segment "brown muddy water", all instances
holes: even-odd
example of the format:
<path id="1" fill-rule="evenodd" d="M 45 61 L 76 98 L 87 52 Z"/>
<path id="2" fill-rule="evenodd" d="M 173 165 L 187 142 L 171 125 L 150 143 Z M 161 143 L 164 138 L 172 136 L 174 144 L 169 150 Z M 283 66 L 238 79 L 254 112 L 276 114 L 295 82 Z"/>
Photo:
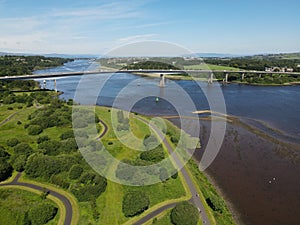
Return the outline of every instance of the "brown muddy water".
<path id="1" fill-rule="evenodd" d="M 227 129 L 224 141 L 220 151 L 218 155 L 210 167 L 205 171 L 216 185 L 227 201 L 234 212 L 235 220 L 240 224 L 271 225 L 275 224 L 300 225 L 300 220 L 299 210 L 300 204 L 300 181 L 299 177 L 300 171 L 300 146 L 289 144 L 283 141 L 281 142 L 266 135 L 255 134 L 252 129 L 250 130 L 239 124 L 227 124 Z M 196 160 L 200 161 L 208 139 L 209 129 L 209 122 L 201 122 L 202 128 L 201 136 L 202 146 L 202 150 L 195 152 L 194 156 Z"/>

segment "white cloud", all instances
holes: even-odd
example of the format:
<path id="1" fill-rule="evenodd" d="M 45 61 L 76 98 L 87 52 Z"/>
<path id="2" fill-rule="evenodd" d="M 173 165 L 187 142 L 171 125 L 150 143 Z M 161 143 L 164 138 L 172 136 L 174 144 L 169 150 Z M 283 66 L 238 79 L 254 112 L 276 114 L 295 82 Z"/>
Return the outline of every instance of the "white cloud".
<path id="1" fill-rule="evenodd" d="M 115 44 L 116 37 L 120 36 L 119 32 L 112 31 L 112 28 L 121 23 L 126 27 L 127 19 L 131 19 L 131 21 L 138 21 L 144 17 L 142 5 L 146 2 L 137 0 L 129 1 L 120 1 L 99 5 L 94 7 L 68 8 L 48 9 L 46 13 L 37 11 L 33 11 L 30 16 L 26 17 L 21 14 L 17 17 L 12 14 L 10 17 L 0 18 L 0 50 L 8 49 L 13 51 L 46 52 L 72 52 L 76 51 L 85 53 L 92 52 L 98 53 L 98 49 L 109 48 Z M 156 34 L 147 34 L 143 35 L 137 35 L 121 38 L 117 43 L 124 42 L 142 40 L 156 36 Z M 146 24 L 140 26 L 154 26 L 154 24 Z M 5 2 L 4 0 L 0 0 L 0 5 Z M 126 34 L 130 33 L 130 28 Z"/>
<path id="2" fill-rule="evenodd" d="M 119 42 L 133 42 L 137 41 L 148 40 L 156 36 L 158 36 L 158 34 L 142 34 L 140 35 L 136 35 L 124 37 L 117 40 Z"/>

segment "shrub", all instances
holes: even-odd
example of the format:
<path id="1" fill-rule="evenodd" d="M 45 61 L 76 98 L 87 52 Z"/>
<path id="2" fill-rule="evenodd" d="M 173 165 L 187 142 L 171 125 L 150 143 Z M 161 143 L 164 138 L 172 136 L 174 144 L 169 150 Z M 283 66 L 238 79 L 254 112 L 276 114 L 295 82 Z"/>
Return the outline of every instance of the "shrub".
<path id="1" fill-rule="evenodd" d="M 28 216 L 30 220 L 32 225 L 41 225 L 45 224 L 49 221 L 53 219 L 57 213 L 58 209 L 54 206 L 52 204 L 46 203 L 41 203 L 43 204 L 39 204 L 33 208 L 29 210 Z"/>
<path id="2" fill-rule="evenodd" d="M 11 165 L 3 158 L 0 158 L 0 182 L 5 180 L 11 176 L 12 174 L 13 169 Z"/>
<path id="3" fill-rule="evenodd" d="M 60 175 L 53 175 L 50 180 L 52 184 L 54 184 L 62 188 L 67 189 L 69 186 L 70 185 L 69 182 L 67 182 L 65 178 Z"/>
<path id="4" fill-rule="evenodd" d="M 18 154 L 22 154 L 28 156 L 32 153 L 33 149 L 26 143 L 21 143 L 17 145 L 14 148 L 14 153 L 18 155 Z"/>
<path id="5" fill-rule="evenodd" d="M 40 136 L 37 140 L 37 144 L 40 144 L 46 141 L 49 141 L 51 139 L 47 136 Z"/>
<path id="6" fill-rule="evenodd" d="M 10 154 L 6 151 L 4 147 L 0 146 L 0 158 L 2 158 L 6 159 L 10 157 Z"/>
<path id="7" fill-rule="evenodd" d="M 197 225 L 199 218 L 199 214 L 197 209 L 195 206 L 188 202 L 182 202 L 178 204 L 177 204 L 171 213 L 171 220 L 173 224 L 178 225 Z"/>
<path id="8" fill-rule="evenodd" d="M 54 157 L 47 156 L 43 155 L 33 155 L 28 158 L 25 168 L 25 171 L 27 175 L 33 178 L 37 178 L 38 177 L 43 178 L 47 180 L 54 174 L 57 174 L 63 171 L 64 171 L 63 164 L 60 160 Z"/>
<path id="9" fill-rule="evenodd" d="M 69 178 L 73 180 L 78 179 L 81 175 L 83 171 L 83 168 L 79 165 L 73 165 L 70 170 L 69 173 Z"/>
<path id="10" fill-rule="evenodd" d="M 14 155 L 14 159 L 12 161 L 12 165 L 15 170 L 19 172 L 20 172 L 24 171 L 27 159 L 27 156 L 23 154 L 19 155 Z"/>
<path id="11" fill-rule="evenodd" d="M 30 125 L 28 128 L 28 134 L 31 135 L 37 135 L 43 132 L 43 130 L 41 126 L 37 125 Z"/>
<path id="12" fill-rule="evenodd" d="M 53 140 L 49 140 L 49 141 L 42 142 L 42 143 L 38 145 L 38 148 L 42 150 L 45 154 L 53 156 L 58 154 L 59 153 L 60 143 L 57 141 Z"/>
<path id="13" fill-rule="evenodd" d="M 20 143 L 20 141 L 16 138 L 10 138 L 12 139 L 8 139 L 7 142 L 7 146 L 12 147 L 14 147 Z"/>
<path id="14" fill-rule="evenodd" d="M 89 201 L 93 199 L 97 198 L 106 190 L 107 182 L 106 178 L 92 172 L 83 173 L 79 181 L 81 183 L 77 183 L 71 190 L 78 200 L 82 202 Z"/>
<path id="15" fill-rule="evenodd" d="M 143 212 L 149 208 L 150 202 L 148 195 L 140 191 L 131 191 L 133 192 L 129 192 L 124 195 L 123 200 L 122 208 L 123 212 L 126 217 L 132 217 L 142 213 Z"/>
<path id="16" fill-rule="evenodd" d="M 143 160 L 152 162 L 156 163 L 162 161 L 165 157 L 165 156 L 162 146 L 160 146 L 158 147 L 153 150 L 151 150 L 145 151 L 140 154 L 140 158 Z"/>
<path id="17" fill-rule="evenodd" d="M 74 138 L 74 134 L 73 130 L 70 130 L 66 132 L 61 135 L 60 138 L 61 140 L 65 140 L 70 138 Z"/>

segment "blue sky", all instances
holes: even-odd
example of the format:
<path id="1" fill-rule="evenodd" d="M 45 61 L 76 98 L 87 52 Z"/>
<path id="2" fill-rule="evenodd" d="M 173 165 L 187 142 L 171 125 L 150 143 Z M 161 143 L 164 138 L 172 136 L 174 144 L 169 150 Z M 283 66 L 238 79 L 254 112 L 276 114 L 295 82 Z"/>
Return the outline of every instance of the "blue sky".
<path id="1" fill-rule="evenodd" d="M 225 1 L 219 0 L 204 1 L 200 0 L 180 1 L 172 0 L 118 0 L 114 1 L 100 0 L 79 1 L 75 0 L 53 0 L 49 1 L 23 0 L 0 0 L 0 51 L 46 53 L 77 53 L 102 54 L 112 48 L 132 42 L 148 40 L 154 40 L 165 41 L 179 44 L 195 52 L 208 53 L 221 53 L 244 54 L 283 52 L 300 52 L 300 15 L 299 11 L 300 5 L 300 0 L 251 0 L 229 0 Z"/>

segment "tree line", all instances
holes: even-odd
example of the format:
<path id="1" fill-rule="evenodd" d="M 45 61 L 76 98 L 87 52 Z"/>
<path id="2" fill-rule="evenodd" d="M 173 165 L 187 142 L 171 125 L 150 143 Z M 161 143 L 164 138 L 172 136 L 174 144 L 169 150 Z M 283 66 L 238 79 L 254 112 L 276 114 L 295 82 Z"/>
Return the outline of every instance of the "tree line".
<path id="1" fill-rule="evenodd" d="M 52 67 L 56 67 L 61 66 L 65 63 L 74 60 L 72 59 L 67 59 L 55 57 L 33 56 L 11 56 L 7 55 L 5 56 L 0 56 L 0 76 L 10 76 L 19 75 L 32 74 L 33 71 L 38 69 L 42 69 Z"/>

